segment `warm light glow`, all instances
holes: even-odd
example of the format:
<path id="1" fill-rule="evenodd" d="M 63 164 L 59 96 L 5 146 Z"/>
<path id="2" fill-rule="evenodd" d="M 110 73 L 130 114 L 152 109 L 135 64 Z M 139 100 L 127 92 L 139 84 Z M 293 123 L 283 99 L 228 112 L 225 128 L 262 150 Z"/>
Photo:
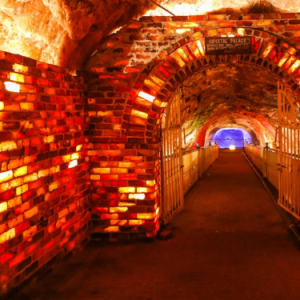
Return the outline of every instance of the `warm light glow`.
<path id="1" fill-rule="evenodd" d="M 12 82 L 4 82 L 5 86 L 7 91 L 15 92 L 19 93 L 20 91 L 20 85 Z"/>
<path id="2" fill-rule="evenodd" d="M 6 172 L 0 173 L 0 181 L 1 183 L 9 180 L 13 178 L 13 173 L 12 171 L 8 171 Z"/>
<path id="3" fill-rule="evenodd" d="M 232 145 L 228 147 L 230 148 L 228 149 L 232 150 L 236 150 L 236 147 L 233 145 Z"/>
<path id="4" fill-rule="evenodd" d="M 4 233 L 0 235 L 0 244 L 2 244 L 7 241 L 15 237 L 15 229 L 13 228 Z"/>
<path id="5" fill-rule="evenodd" d="M 8 207 L 7 202 L 4 202 L 0 204 L 0 213 L 1 213 L 7 210 Z"/>
<path id="6" fill-rule="evenodd" d="M 78 165 L 78 160 L 75 160 L 70 163 L 68 168 L 72 168 Z"/>
<path id="7" fill-rule="evenodd" d="M 129 200 L 135 200 L 133 199 L 138 200 L 144 200 L 145 199 L 145 195 L 143 194 L 129 194 Z"/>
<path id="8" fill-rule="evenodd" d="M 140 97 L 149 101 L 152 102 L 154 101 L 155 97 L 149 94 L 142 91 L 139 92 L 139 97 Z"/>
<path id="9" fill-rule="evenodd" d="M 9 151 L 17 149 L 17 146 L 15 142 L 13 141 L 10 141 L 6 142 L 2 142 L 0 145 L 0 152 L 7 151 Z"/>

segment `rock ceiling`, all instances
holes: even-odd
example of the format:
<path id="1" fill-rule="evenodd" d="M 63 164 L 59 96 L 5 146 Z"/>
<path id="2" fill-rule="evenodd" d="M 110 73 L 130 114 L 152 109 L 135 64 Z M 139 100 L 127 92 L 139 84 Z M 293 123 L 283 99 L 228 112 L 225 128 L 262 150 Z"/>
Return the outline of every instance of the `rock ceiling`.
<path id="1" fill-rule="evenodd" d="M 46 62 L 75 69 L 81 68 L 84 61 L 94 52 L 96 44 L 118 27 L 126 25 L 132 19 L 144 15 L 167 15 L 167 13 L 156 6 L 148 0 L 1 0 L 0 5 L 0 50 L 16 53 Z M 208 12 L 217 11 L 230 13 L 234 11 L 245 12 L 255 12 L 257 0 L 180 0 L 155 0 L 177 15 L 204 14 Z M 278 9 L 288 11 L 300 11 L 300 1 L 290 0 L 272 0 L 266 5 L 266 9 Z"/>
<path id="2" fill-rule="evenodd" d="M 275 134 L 275 127 L 277 120 L 277 83 L 273 75 L 264 70 L 246 65 L 219 65 L 218 68 L 208 70 L 204 72 L 194 74 L 185 81 L 181 90 L 181 95 L 182 125 L 186 130 L 186 134 L 193 133 L 196 137 L 201 131 L 203 126 L 209 131 L 214 128 L 235 127 L 241 127 L 257 133 L 263 141 L 263 135 L 271 136 Z"/>

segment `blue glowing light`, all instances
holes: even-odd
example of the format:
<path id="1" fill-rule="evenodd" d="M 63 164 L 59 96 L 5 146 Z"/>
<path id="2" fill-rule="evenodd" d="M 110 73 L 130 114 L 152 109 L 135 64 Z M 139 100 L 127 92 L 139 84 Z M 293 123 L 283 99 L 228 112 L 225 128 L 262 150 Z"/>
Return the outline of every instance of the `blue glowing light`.
<path id="1" fill-rule="evenodd" d="M 234 146 L 238 149 L 244 148 L 245 146 L 246 141 L 250 143 L 252 142 L 252 137 L 250 133 L 246 130 L 238 128 L 222 128 L 215 133 L 213 137 L 213 141 L 218 143 L 220 149 L 229 148 L 230 146 Z"/>

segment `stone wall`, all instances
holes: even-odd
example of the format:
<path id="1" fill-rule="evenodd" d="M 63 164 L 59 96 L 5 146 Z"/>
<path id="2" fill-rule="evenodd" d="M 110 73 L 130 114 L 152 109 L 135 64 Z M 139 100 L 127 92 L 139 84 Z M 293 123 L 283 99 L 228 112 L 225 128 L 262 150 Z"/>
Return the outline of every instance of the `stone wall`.
<path id="1" fill-rule="evenodd" d="M 16 55 L 0 51 L 0 164 L 1 168 L 0 179 L 0 250 L 1 286 L 3 291 L 20 283 L 39 269 L 43 271 L 58 258 L 78 247 L 88 240 L 88 224 L 90 217 L 88 201 L 89 164 L 87 156 L 88 133 L 88 126 L 85 121 L 85 116 L 83 91 L 85 90 L 84 79 L 80 74 L 73 76 L 65 69 Z"/>

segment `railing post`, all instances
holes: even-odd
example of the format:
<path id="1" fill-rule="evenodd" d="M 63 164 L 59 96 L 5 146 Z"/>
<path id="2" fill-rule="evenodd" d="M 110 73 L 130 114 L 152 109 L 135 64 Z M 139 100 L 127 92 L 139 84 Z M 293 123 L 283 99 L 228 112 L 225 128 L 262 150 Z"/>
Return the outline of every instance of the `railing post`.
<path id="1" fill-rule="evenodd" d="M 268 143 L 266 143 L 266 147 L 263 150 L 263 167 L 262 174 L 263 172 L 263 177 L 267 178 L 267 159 L 268 147 Z"/>

